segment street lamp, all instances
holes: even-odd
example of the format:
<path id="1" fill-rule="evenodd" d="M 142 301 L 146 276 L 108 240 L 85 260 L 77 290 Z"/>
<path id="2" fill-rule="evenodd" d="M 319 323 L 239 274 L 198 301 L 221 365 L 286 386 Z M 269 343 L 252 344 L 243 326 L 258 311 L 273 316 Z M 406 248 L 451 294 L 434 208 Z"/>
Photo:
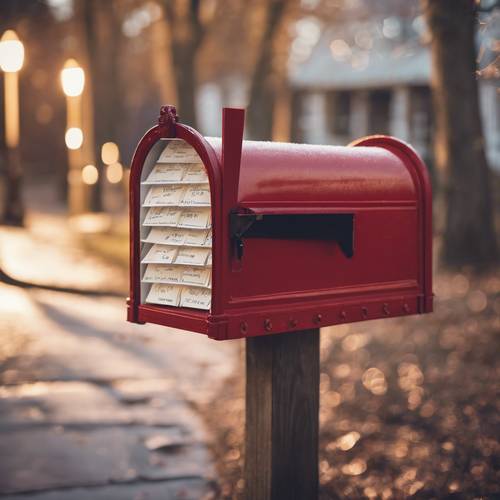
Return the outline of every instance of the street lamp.
<path id="1" fill-rule="evenodd" d="M 81 175 L 83 182 L 87 185 L 92 185 L 96 184 L 99 178 L 99 172 L 95 166 L 91 164 L 89 164 L 82 168 Z"/>
<path id="2" fill-rule="evenodd" d="M 3 212 L 4 223 L 15 225 L 22 225 L 24 214 L 20 192 L 21 184 L 21 168 L 19 154 L 19 97 L 18 74 L 23 65 L 24 59 L 24 47 L 14 30 L 7 30 L 0 39 L 0 68 L 4 73 L 4 98 L 5 120 L 5 138 L 7 149 L 6 187 L 5 206 Z"/>
<path id="3" fill-rule="evenodd" d="M 101 159 L 103 164 L 107 166 L 106 171 L 106 177 L 108 181 L 112 184 L 117 184 L 122 180 L 123 174 L 123 168 L 119 160 L 119 148 L 117 144 L 113 142 L 107 142 L 102 145 L 101 152 Z"/>
<path id="4" fill-rule="evenodd" d="M 80 67 L 75 59 L 68 59 L 65 64 L 61 73 L 61 82 L 65 95 L 71 97 L 77 97 L 81 95 L 83 91 L 85 82 L 85 75 L 84 70 Z"/>
<path id="5" fill-rule="evenodd" d="M 82 127 L 81 105 L 82 95 L 85 85 L 85 73 L 78 63 L 75 59 L 68 59 L 65 63 L 60 75 L 61 83 L 63 91 L 66 96 L 67 112 L 67 124 L 65 136 L 65 143 L 68 149 L 68 161 L 69 167 L 68 178 L 68 203 L 70 213 L 75 214 L 84 210 L 85 197 L 80 170 L 83 163 L 82 151 L 81 150 L 84 138 Z"/>
<path id="6" fill-rule="evenodd" d="M 83 133 L 81 129 L 77 127 L 71 127 L 67 129 L 65 136 L 65 142 L 68 149 L 73 150 L 77 150 L 82 146 L 83 142 Z"/>

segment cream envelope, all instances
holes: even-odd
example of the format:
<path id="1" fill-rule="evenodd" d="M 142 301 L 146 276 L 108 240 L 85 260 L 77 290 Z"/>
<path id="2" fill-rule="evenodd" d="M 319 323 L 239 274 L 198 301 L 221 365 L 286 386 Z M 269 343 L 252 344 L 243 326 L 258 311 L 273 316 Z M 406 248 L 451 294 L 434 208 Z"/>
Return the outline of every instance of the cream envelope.
<path id="1" fill-rule="evenodd" d="M 210 249 L 199 248 L 193 247 L 180 247 L 175 258 L 175 264 L 179 264 L 200 266 L 204 265 L 210 252 Z"/>
<path id="2" fill-rule="evenodd" d="M 202 163 L 195 164 L 189 165 L 184 174 L 183 181 L 193 183 L 208 183 L 208 176 L 205 168 Z"/>
<path id="3" fill-rule="evenodd" d="M 153 245 L 147 254 L 141 262 L 149 264 L 151 263 L 162 264 L 170 264 L 174 261 L 178 251 L 178 247 L 157 244 L 153 244 Z"/>
<path id="4" fill-rule="evenodd" d="M 183 268 L 179 266 L 158 264 L 147 264 L 145 272 L 143 276 L 142 282 L 149 283 L 166 283 L 173 284 L 181 282 L 181 277 Z"/>
<path id="5" fill-rule="evenodd" d="M 182 181 L 183 178 L 190 164 L 181 164 L 171 163 L 169 164 L 156 164 L 143 184 L 150 184 L 173 183 Z"/>
<path id="6" fill-rule="evenodd" d="M 196 246 L 211 247 L 211 241 L 207 241 L 207 235 L 210 230 L 196 230 L 186 230 L 186 236 L 184 242 L 185 245 L 192 246 Z"/>
<path id="7" fill-rule="evenodd" d="M 144 207 L 161 206 L 178 206 L 184 198 L 186 190 L 186 186 L 173 184 L 162 186 L 157 186 L 150 188 L 147 194 L 143 205 Z"/>
<path id="8" fill-rule="evenodd" d="M 195 150 L 183 140 L 174 140 L 169 141 L 166 147 L 162 152 L 158 160 L 158 163 L 197 163 L 201 161 Z"/>
<path id="9" fill-rule="evenodd" d="M 211 277 L 211 268 L 195 267 L 183 267 L 185 266 L 177 268 L 181 270 L 181 274 L 180 281 L 182 284 L 200 286 L 204 287 L 208 287 L 210 283 Z"/>
<path id="10" fill-rule="evenodd" d="M 211 223 L 211 214 L 210 207 L 202 208 L 191 208 L 191 207 L 183 209 L 178 221 L 178 227 L 205 229 L 210 227 Z"/>
<path id="11" fill-rule="evenodd" d="M 149 293 L 146 299 L 146 302 L 150 303 L 173 306 L 178 306 L 179 304 L 181 288 L 180 286 L 165 284 L 158 284 L 153 284 Z"/>
<path id="12" fill-rule="evenodd" d="M 171 227 L 153 227 L 146 238 L 141 240 L 146 243 L 155 243 L 180 246 L 184 245 L 188 246 L 205 247 L 209 248 L 211 245 L 211 240 L 207 240 L 207 234 L 209 230 L 204 229 L 200 230 L 190 229 L 186 229 Z"/>
<path id="13" fill-rule="evenodd" d="M 143 225 L 146 226 L 159 226 L 163 225 L 176 226 L 180 218 L 182 210 L 178 208 L 168 207 L 151 207 L 147 212 Z"/>
<path id="14" fill-rule="evenodd" d="M 183 245 L 189 230 L 183 229 L 179 229 L 171 227 L 153 227 L 150 231 L 146 239 L 142 240 L 143 242 L 150 243 L 156 243 L 174 245 Z"/>
<path id="15" fill-rule="evenodd" d="M 210 206 L 210 190 L 208 184 L 198 184 L 194 185 L 187 187 L 184 193 L 180 206 Z"/>
<path id="16" fill-rule="evenodd" d="M 212 230 L 211 228 L 208 232 L 207 237 L 205 242 L 205 246 L 212 246 Z"/>
<path id="17" fill-rule="evenodd" d="M 206 263 L 207 266 L 212 266 L 212 254 L 211 252 L 208 256 Z"/>
<path id="18" fill-rule="evenodd" d="M 182 289 L 181 295 L 181 299 L 180 303 L 181 307 L 188 307 L 200 309 L 209 310 L 211 303 L 211 290 L 206 288 L 186 287 Z"/>

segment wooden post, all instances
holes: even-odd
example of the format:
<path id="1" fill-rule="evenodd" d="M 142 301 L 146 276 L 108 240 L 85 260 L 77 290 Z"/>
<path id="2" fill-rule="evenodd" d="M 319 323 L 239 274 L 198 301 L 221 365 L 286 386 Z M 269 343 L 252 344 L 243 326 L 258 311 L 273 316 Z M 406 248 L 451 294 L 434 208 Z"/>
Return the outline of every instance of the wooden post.
<path id="1" fill-rule="evenodd" d="M 246 339 L 246 433 L 245 486 L 247 500 L 315 500 L 318 496 L 319 358 L 319 328 L 297 332 L 251 338 Z"/>

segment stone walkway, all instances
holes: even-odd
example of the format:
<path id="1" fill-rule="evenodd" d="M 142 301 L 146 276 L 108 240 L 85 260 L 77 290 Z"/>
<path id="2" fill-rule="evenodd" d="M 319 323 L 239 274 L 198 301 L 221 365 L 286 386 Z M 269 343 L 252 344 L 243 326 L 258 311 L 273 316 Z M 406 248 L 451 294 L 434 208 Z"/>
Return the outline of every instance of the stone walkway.
<path id="1" fill-rule="evenodd" d="M 0 499 L 28 498 L 44 500 L 125 499 L 141 500 L 214 498 L 215 494 L 214 468 L 207 447 L 208 435 L 194 406 L 212 395 L 233 369 L 238 357 L 239 342 L 218 343 L 203 336 L 150 325 L 140 326 L 125 322 L 125 300 L 108 297 L 100 298 L 0 285 L 0 459 Z M 19 278 L 46 283 L 85 288 L 122 289 L 126 277 L 123 271 L 83 252 L 63 219 L 51 216 L 33 218 L 29 230 L 1 228 L 0 233 L 0 263 L 5 270 Z"/>

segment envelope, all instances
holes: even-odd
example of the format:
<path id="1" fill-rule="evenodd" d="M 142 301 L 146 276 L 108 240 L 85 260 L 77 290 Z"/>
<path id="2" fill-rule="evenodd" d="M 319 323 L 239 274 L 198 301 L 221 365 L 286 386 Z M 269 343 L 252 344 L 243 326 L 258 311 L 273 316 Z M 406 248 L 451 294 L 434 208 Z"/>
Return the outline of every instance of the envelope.
<path id="1" fill-rule="evenodd" d="M 187 285 L 192 285 L 204 287 L 209 287 L 211 280 L 211 268 L 198 267 L 194 267 L 178 266 L 181 271 L 180 283 Z"/>
<path id="2" fill-rule="evenodd" d="M 180 306 L 200 309 L 209 310 L 211 303 L 211 290 L 206 288 L 188 287 L 184 287 L 181 293 Z"/>
<path id="3" fill-rule="evenodd" d="M 206 239 L 209 230 L 205 229 L 198 230 L 194 229 L 187 229 L 171 227 L 153 227 L 146 238 L 141 241 L 147 243 L 156 243 L 181 246 L 184 245 L 190 246 L 207 247 L 211 247 L 211 240 Z"/>
<path id="4" fill-rule="evenodd" d="M 181 139 L 172 139 L 168 141 L 167 145 L 160 155 L 157 163 L 197 163 L 202 162 L 198 154 L 191 146 Z"/>
<path id="5" fill-rule="evenodd" d="M 182 287 L 176 285 L 162 284 L 155 283 L 151 287 L 146 299 L 146 303 L 152 303 L 156 304 L 174 306 L 178 306 L 179 304 Z"/>
<path id="6" fill-rule="evenodd" d="M 175 259 L 178 252 L 178 247 L 158 244 L 153 244 L 151 248 L 144 258 L 140 263 L 147 264 L 169 264 L 173 263 Z"/>
<path id="7" fill-rule="evenodd" d="M 178 226 L 185 228 L 192 228 L 205 229 L 210 227 L 211 223 L 211 212 L 210 207 L 198 208 L 187 207 L 183 209 L 178 221 Z"/>
<path id="8" fill-rule="evenodd" d="M 183 245 L 186 238 L 186 235 L 189 230 L 183 229 L 179 229 L 172 227 L 153 227 L 150 231 L 146 239 L 142 240 L 143 242 L 148 243 L 156 243 L 174 245 Z"/>
<path id="9" fill-rule="evenodd" d="M 147 283 L 160 283 L 177 284 L 181 282 L 181 277 L 183 269 L 182 267 L 173 265 L 153 264 L 148 264 L 144 273 L 143 277 L 142 282 Z"/>
<path id="10" fill-rule="evenodd" d="M 178 208 L 170 207 L 150 207 L 147 212 L 143 224 L 145 226 L 160 226 L 164 225 L 173 226 L 177 226 L 179 220 L 181 215 L 182 209 Z"/>
<path id="11" fill-rule="evenodd" d="M 170 185 L 159 186 L 155 186 L 149 189 L 144 202 L 143 207 L 164 206 L 177 206 L 181 204 L 186 192 L 186 186 L 175 184 L 168 184 Z"/>
<path id="12" fill-rule="evenodd" d="M 174 260 L 175 264 L 192 265 L 199 266 L 203 266 L 207 260 L 208 256 L 211 252 L 210 249 L 199 248 L 193 247 L 181 247 L 178 251 Z"/>
<path id="13" fill-rule="evenodd" d="M 189 166 L 188 164 L 176 163 L 172 163 L 168 164 L 156 164 L 153 168 L 146 180 L 141 183 L 143 184 L 152 184 L 173 183 L 182 181 Z"/>
<path id="14" fill-rule="evenodd" d="M 184 182 L 195 183 L 207 183 L 209 182 L 207 173 L 205 167 L 201 162 L 196 164 L 190 164 L 185 171 L 183 179 Z"/>
<path id="15" fill-rule="evenodd" d="M 210 190 L 208 184 L 194 184 L 188 186 L 184 191 L 182 200 L 180 204 L 182 206 L 210 206 Z"/>
<path id="16" fill-rule="evenodd" d="M 190 229 L 185 230 L 186 232 L 186 236 L 184 242 L 185 245 L 196 246 L 211 247 L 211 239 L 208 239 L 208 233 L 212 231 L 206 229 L 202 230 Z"/>
<path id="17" fill-rule="evenodd" d="M 208 232 L 207 237 L 205 242 L 205 246 L 207 246 L 211 247 L 212 245 L 212 230 L 211 228 Z"/>

